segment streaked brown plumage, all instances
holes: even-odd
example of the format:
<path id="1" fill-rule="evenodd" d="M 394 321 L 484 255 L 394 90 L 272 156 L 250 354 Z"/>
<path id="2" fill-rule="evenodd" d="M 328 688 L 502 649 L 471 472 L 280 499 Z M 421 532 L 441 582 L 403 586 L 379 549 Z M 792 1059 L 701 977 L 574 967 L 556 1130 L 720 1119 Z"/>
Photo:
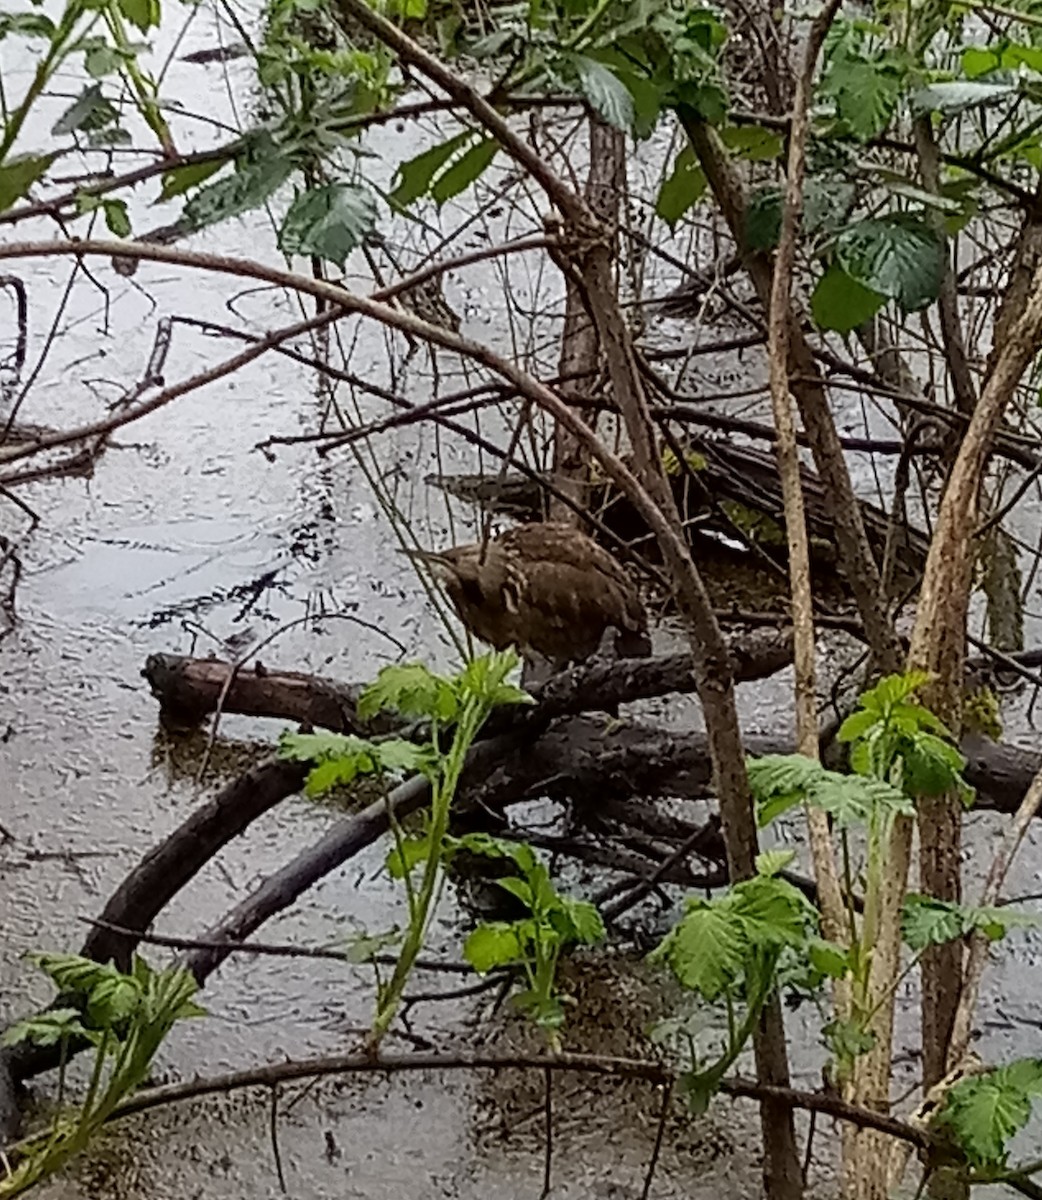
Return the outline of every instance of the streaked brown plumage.
<path id="1" fill-rule="evenodd" d="M 517 526 L 488 541 L 461 545 L 442 552 L 422 552 L 417 556 L 430 564 L 440 577 L 461 620 L 474 636 L 499 650 L 514 645 L 528 658 L 538 654 L 558 667 L 593 656 L 609 629 L 617 630 L 615 648 L 622 657 L 643 657 L 651 654 L 647 616 L 636 587 L 614 557 L 586 535 L 564 523 L 544 522 Z"/>

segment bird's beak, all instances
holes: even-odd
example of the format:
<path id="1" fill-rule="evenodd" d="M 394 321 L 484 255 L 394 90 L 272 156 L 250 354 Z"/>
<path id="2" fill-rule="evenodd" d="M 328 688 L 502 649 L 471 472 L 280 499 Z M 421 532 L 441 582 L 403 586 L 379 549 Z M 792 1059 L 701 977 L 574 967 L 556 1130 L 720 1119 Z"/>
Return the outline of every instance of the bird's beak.
<path id="1" fill-rule="evenodd" d="M 449 581 L 454 573 L 452 565 L 442 552 L 400 547 L 400 551 L 414 562 L 423 564 L 429 567 L 437 580 L 443 584 Z"/>
<path id="2" fill-rule="evenodd" d="M 398 551 L 414 561 L 432 564 L 444 564 L 446 561 L 442 553 L 435 551 L 425 550 L 420 548 L 398 547 Z"/>

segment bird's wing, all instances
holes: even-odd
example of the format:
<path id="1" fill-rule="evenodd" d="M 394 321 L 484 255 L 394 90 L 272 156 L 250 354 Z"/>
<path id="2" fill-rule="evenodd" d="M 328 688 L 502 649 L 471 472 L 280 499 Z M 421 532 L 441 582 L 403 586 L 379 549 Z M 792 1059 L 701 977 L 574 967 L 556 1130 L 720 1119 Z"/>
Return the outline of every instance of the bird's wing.
<path id="1" fill-rule="evenodd" d="M 611 606 L 613 615 L 612 623 L 621 628 L 647 629 L 647 617 L 637 589 L 625 570 L 613 555 L 583 533 L 564 523 L 547 522 L 514 527 L 498 539 L 523 558 L 529 571 L 532 564 L 546 564 L 562 569 L 561 579 L 572 578 L 571 571 L 588 578 L 587 589 L 605 598 L 600 602 Z"/>

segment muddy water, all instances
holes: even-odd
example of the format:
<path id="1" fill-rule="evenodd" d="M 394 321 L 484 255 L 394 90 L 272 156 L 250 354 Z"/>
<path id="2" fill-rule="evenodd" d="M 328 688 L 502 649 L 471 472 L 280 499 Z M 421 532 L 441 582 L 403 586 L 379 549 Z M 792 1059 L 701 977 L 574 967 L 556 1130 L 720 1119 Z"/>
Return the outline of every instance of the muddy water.
<path id="1" fill-rule="evenodd" d="M 47 1000 L 50 991 L 19 957 L 30 948 L 73 948 L 127 870 L 235 768 L 263 751 L 280 726 L 227 717 L 206 779 L 198 781 L 201 741 L 162 733 L 139 670 L 150 651 L 207 652 L 228 638 L 263 638 L 311 613 L 323 619 L 287 629 L 261 654 L 264 661 L 360 680 L 402 654 L 450 662 L 453 644 L 397 548 L 399 539 L 362 466 L 379 475 L 388 499 L 427 544 L 466 532 L 468 512 L 448 512 L 424 475 L 480 466 L 473 453 L 417 427 L 381 437 L 377 459 L 316 459 L 306 447 L 281 448 L 272 463 L 254 448 L 273 433 L 291 436 L 316 430 L 328 400 L 307 370 L 275 355 L 266 358 L 121 432 L 91 479 L 40 483 L 19 492 L 42 516 L 38 534 L 24 543 L 17 626 L 0 644 L 0 820 L 12 838 L 0 847 L 0 1022 Z M 494 1079 L 459 1073 L 344 1081 L 282 1096 L 277 1140 L 288 1195 L 303 1197 L 516 1197 L 540 1194 L 543 1145 L 540 1080 L 507 1073 Z M 16 267 L 31 289 L 31 363 L 42 352 L 52 321 L 60 330 L 20 416 L 60 427 L 93 418 L 144 370 L 158 318 L 182 314 L 263 331 L 299 317 L 288 298 L 221 277 L 189 277 L 171 268 L 144 263 L 131 281 L 97 260 L 62 299 L 73 269 L 57 258 Z M 209 1018 L 179 1027 L 162 1053 L 158 1074 L 173 1079 L 351 1047 L 370 1015 L 371 981 L 352 967 L 261 958 L 230 960 L 205 989 Z M 125 1122 L 48 1194 L 65 1197 L 279 1196 L 268 1095 L 240 1094 Z M 566 1079 L 555 1084 L 555 1196 L 637 1197 L 654 1138 L 656 1097 L 643 1085 L 585 1087 Z M 163 917 L 160 932 L 195 935 L 330 824 L 329 809 L 295 797 L 261 820 L 204 871 Z M 757 1184 L 748 1111 L 723 1105 L 703 1121 L 671 1128 L 655 1196 L 751 1196 Z M 318 944 L 401 920 L 400 896 L 380 872 L 382 850 L 375 847 L 321 883 L 263 932 L 266 939 Z M 586 967 L 573 1043 L 640 1053 L 644 1028 L 667 1001 L 640 969 L 611 961 Z M 415 401 L 431 394 L 435 365 L 422 352 L 402 369 L 400 347 L 372 328 L 344 321 L 342 336 L 356 374 L 397 388 Z M 498 267 L 449 278 L 448 298 L 464 315 L 464 330 L 509 352 L 518 339 L 542 345 L 547 328 L 526 335 L 510 328 Z M 203 69 L 175 62 L 166 86 L 199 113 L 231 122 L 249 108 L 248 70 L 240 64 Z M 413 1028 L 436 1045 L 525 1038 L 505 1017 L 477 1025 L 483 1006 L 455 1002 L 417 1006 Z M 231 223 L 188 243 L 194 247 L 278 262 L 264 214 Z M 990 1031 L 1004 1054 L 1029 1052 L 1022 1025 L 1032 1011 L 1022 958 L 998 978 L 1012 1021 Z M 178 325 L 164 374 L 176 380 L 239 348 Z M 786 697 L 784 678 L 742 696 L 748 727 L 770 729 Z M 535 258 L 510 263 L 510 285 L 536 297 L 548 285 Z M 201 8 L 180 46 L 180 54 L 214 45 L 217 25 Z M 143 188 L 131 207 L 136 229 L 172 218 Z M 450 903 L 434 933 L 438 947 L 455 954 L 463 924 Z M 421 149 L 430 131 L 411 126 L 395 131 L 390 162 Z M 211 130 L 187 115 L 174 123 L 184 149 L 210 144 Z M 513 209 L 486 224 L 490 237 L 518 231 L 526 218 Z M 37 145 L 69 99 L 57 99 L 26 138 Z M 4 44 L 4 86 L 16 88 L 26 69 Z M 812 1083 L 818 1057 L 806 1035 L 800 1073 Z M 706 380 L 718 384 L 744 365 L 717 363 Z M 4 532 L 19 533 L 18 514 L 7 505 L 0 510 Z M 383 406 L 362 397 L 357 419 L 383 415 Z M 447 231 L 460 219 L 449 205 L 441 218 Z M 437 363 L 442 388 L 453 363 Z M 45 225 L 18 236 L 51 236 Z"/>

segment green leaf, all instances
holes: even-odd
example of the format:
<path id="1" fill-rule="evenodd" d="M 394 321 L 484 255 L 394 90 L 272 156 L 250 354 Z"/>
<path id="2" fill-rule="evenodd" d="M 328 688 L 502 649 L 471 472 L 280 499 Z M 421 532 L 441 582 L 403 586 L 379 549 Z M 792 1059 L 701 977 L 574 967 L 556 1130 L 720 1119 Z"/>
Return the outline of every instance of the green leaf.
<path id="1" fill-rule="evenodd" d="M 1007 1142 L 1027 1124 L 1030 1117 L 1032 1098 L 1042 1093 L 1042 1061 L 1022 1060 L 1008 1066 L 960 1080 L 948 1092 L 944 1106 L 937 1115 L 936 1122 L 951 1131 L 972 1166 L 997 1167 L 1005 1163 Z"/>
<path id="2" fill-rule="evenodd" d="M 920 951 L 930 945 L 940 945 L 960 938 L 968 931 L 963 913 L 957 904 L 918 894 L 909 894 L 905 900 L 902 912 L 901 929 L 903 941 L 914 951 Z"/>
<path id="3" fill-rule="evenodd" d="M 883 132 L 896 109 L 903 85 L 903 77 L 892 61 L 884 60 L 871 61 L 850 57 L 844 57 L 833 62 L 823 81 L 822 93 L 834 99 L 837 114 L 855 136 L 863 141 L 868 141 Z"/>
<path id="4" fill-rule="evenodd" d="M 926 223 L 911 218 L 894 217 L 883 219 L 869 219 L 858 222 L 840 235 L 836 248 L 837 261 L 849 275 L 870 290 L 897 301 L 905 311 L 912 312 L 924 308 L 937 298 L 944 269 L 944 249 L 936 233 Z"/>
<path id="5" fill-rule="evenodd" d="M 290 177 L 294 169 L 292 162 L 281 156 L 266 156 L 257 161 L 239 166 L 235 174 L 203 187 L 185 204 L 183 219 L 190 230 L 197 231 L 261 207 Z"/>
<path id="6" fill-rule="evenodd" d="M 436 174 L 461 146 L 473 137 L 471 131 L 465 131 L 452 138 L 399 165 L 395 177 L 398 182 L 388 198 L 395 207 L 404 209 L 427 193 Z"/>
<path id="7" fill-rule="evenodd" d="M 916 893 L 910 893 L 905 900 L 902 912 L 902 938 L 913 951 L 920 951 L 931 945 L 945 944 L 977 930 L 993 941 L 1001 939 L 1011 928 L 1039 926 L 1039 918 L 1001 906 L 968 906 Z"/>
<path id="8" fill-rule="evenodd" d="M 911 98 L 911 107 L 914 115 L 929 112 L 941 112 L 950 114 L 985 105 L 1017 93 L 1019 89 L 1015 83 L 988 83 L 965 80 L 934 83 L 917 91 Z"/>
<path id="9" fill-rule="evenodd" d="M 808 956 L 812 965 L 816 970 L 833 979 L 843 979 L 850 969 L 850 955 L 846 948 L 821 938 L 811 938 L 807 947 Z"/>
<path id="10" fill-rule="evenodd" d="M 471 833 L 454 840 L 456 845 L 465 849 L 472 853 L 494 858 L 507 858 L 515 862 L 525 875 L 529 875 L 534 869 L 538 861 L 534 850 L 526 843 L 512 841 L 505 839 L 499 839 L 485 833 Z"/>
<path id="11" fill-rule="evenodd" d="M 797 854 L 794 850 L 776 850 L 763 851 L 757 855 L 755 862 L 756 871 L 759 876 L 772 877 L 778 875 L 785 869 L 791 865 Z"/>
<path id="12" fill-rule="evenodd" d="M 150 29 L 159 27 L 161 20 L 161 13 L 160 0 L 118 0 L 119 8 L 123 15 L 143 33 L 147 33 Z"/>
<path id="13" fill-rule="evenodd" d="M 683 215 L 700 200 L 707 187 L 706 177 L 691 146 L 687 144 L 679 151 L 670 175 L 662 182 L 656 202 L 655 213 L 673 229 Z"/>
<path id="14" fill-rule="evenodd" d="M 819 281 L 811 295 L 811 311 L 815 322 L 820 329 L 833 331 L 845 334 L 853 331 L 872 318 L 886 302 L 885 296 L 864 286 L 845 272 L 841 267 L 833 262 Z"/>
<path id="15" fill-rule="evenodd" d="M 966 759 L 953 745 L 930 733 L 918 732 L 901 743 L 901 752 L 904 764 L 904 783 L 907 790 L 914 795 L 939 795 L 959 789 L 962 784 L 961 773 L 966 764 Z"/>
<path id="16" fill-rule="evenodd" d="M 431 197 L 439 207 L 449 200 L 462 192 L 477 180 L 490 165 L 500 148 L 497 139 L 486 137 L 468 149 L 451 163 L 434 181 L 430 190 Z"/>
<path id="17" fill-rule="evenodd" d="M 876 810 L 911 816 L 915 811 L 910 799 L 900 790 L 881 780 L 857 775 L 845 775 L 828 770 L 815 760 L 801 755 L 770 755 L 746 761 L 749 781 L 758 810 L 758 821 L 762 827 L 802 801 L 827 812 L 840 828 L 855 822 L 867 822 Z"/>
<path id="18" fill-rule="evenodd" d="M 781 137 L 773 131 L 761 126 L 743 126 L 728 126 L 720 131 L 720 138 L 735 157 L 751 161 L 773 161 L 782 155 L 784 147 Z"/>
<path id="19" fill-rule="evenodd" d="M 314 255 L 343 269 L 348 255 L 362 243 L 376 226 L 376 203 L 369 189 L 348 184 L 330 183 L 298 194 L 285 217 L 279 235 L 279 247 L 287 254 Z"/>
<path id="20" fill-rule="evenodd" d="M 801 893 L 786 880 L 773 876 L 760 875 L 736 884 L 728 895 L 717 904 L 725 906 L 741 921 L 743 937 L 750 946 L 771 949 L 787 946 L 802 946 L 805 941 L 808 921 L 813 918 L 813 910 Z"/>
<path id="21" fill-rule="evenodd" d="M 751 195 L 747 208 L 744 235 L 745 244 L 750 250 L 769 251 L 776 247 L 780 235 L 782 216 L 782 192 L 776 187 L 770 186 L 759 189 Z"/>
<path id="22" fill-rule="evenodd" d="M 166 201 L 186 192 L 191 188 L 207 179 L 225 166 L 229 160 L 228 158 L 219 158 L 214 160 L 175 168 L 163 173 L 159 201 Z"/>
<path id="23" fill-rule="evenodd" d="M 405 878 L 409 874 L 420 864 L 428 860 L 430 853 L 430 839 L 427 835 L 420 837 L 406 837 L 401 839 L 400 843 L 391 848 L 386 859 L 386 867 L 391 877 L 397 879 Z"/>
<path id="24" fill-rule="evenodd" d="M 981 47 L 968 47 L 962 51 L 962 69 L 967 78 L 974 79 L 995 69 L 999 66 L 999 57 L 993 50 Z"/>
<path id="25" fill-rule="evenodd" d="M 484 974 L 493 968 L 509 965 L 522 960 L 524 956 L 516 925 L 504 922 L 494 922 L 480 925 L 471 932 L 464 943 L 463 956 L 479 974 Z"/>
<path id="26" fill-rule="evenodd" d="M 116 238 L 126 238 L 130 236 L 132 229 L 125 200 L 103 200 L 102 208 L 107 228 Z"/>
<path id="27" fill-rule="evenodd" d="M 865 735 L 879 723 L 879 716 L 877 712 L 861 709 L 849 715 L 843 722 L 837 734 L 837 740 L 843 743 L 852 742 Z"/>
<path id="28" fill-rule="evenodd" d="M 864 1028 L 861 1024 L 854 1020 L 829 1022 L 823 1029 L 823 1034 L 826 1044 L 839 1064 L 850 1065 L 854 1059 L 871 1051 L 875 1045 L 876 1038 L 873 1032 Z"/>
<path id="29" fill-rule="evenodd" d="M 463 692 L 474 697 L 490 708 L 503 704 L 524 703 L 530 704 L 534 702 L 531 696 L 523 690 L 505 682 L 507 676 L 520 662 L 515 650 L 507 650 L 488 653 L 474 657 L 465 665 L 458 678 L 459 685 Z"/>
<path id="30" fill-rule="evenodd" d="M 515 877 L 508 876 L 494 880 L 496 885 L 508 893 L 516 897 L 527 908 L 532 909 L 533 897 L 532 889 L 528 881 Z"/>
<path id="31" fill-rule="evenodd" d="M 0 1038 L 0 1045 L 9 1047 L 25 1042 L 41 1046 L 55 1045 L 63 1039 L 84 1036 L 87 1032 L 82 1023 L 80 1011 L 73 1008 L 48 1009 L 49 1010 L 11 1025 Z"/>
<path id="32" fill-rule="evenodd" d="M 358 702 L 358 714 L 365 721 L 384 711 L 395 711 L 406 717 L 430 717 L 446 723 L 456 718 L 459 708 L 459 699 L 452 682 L 434 673 L 421 662 L 391 665 L 382 668 L 375 681 L 366 688 Z"/>
<path id="33" fill-rule="evenodd" d="M 96 986 L 120 974 L 113 966 L 96 962 L 78 955 L 41 952 L 28 955 L 29 959 L 53 980 L 58 990 L 87 997 Z"/>
<path id="34" fill-rule="evenodd" d="M 610 69 L 594 59 L 575 54 L 571 59 L 579 79 L 581 91 L 593 110 L 607 123 L 627 133 L 632 132 L 634 127 L 635 114 L 633 97 L 625 85 Z"/>
<path id="35" fill-rule="evenodd" d="M 746 943 L 742 919 L 732 910 L 696 900 L 689 902 L 688 910 L 649 957 L 652 962 L 666 962 L 682 985 L 698 992 L 709 1001 L 715 1000 L 734 985 L 741 974 Z"/>
<path id="36" fill-rule="evenodd" d="M 8 158 L 0 168 L 0 213 L 8 209 L 25 196 L 34 183 L 41 179 L 58 155 L 53 153 L 44 155 L 25 154 Z"/>
<path id="37" fill-rule="evenodd" d="M 131 977 L 120 974 L 116 974 L 98 982 L 92 989 L 86 1009 L 89 1020 L 95 1026 L 103 1028 L 117 1025 L 132 1015 L 143 999 L 141 985 Z"/>
<path id="38" fill-rule="evenodd" d="M 347 962 L 356 965 L 372 962 L 379 953 L 386 952 L 402 942 L 402 931 L 395 928 L 382 933 L 372 934 L 361 932 L 343 939 L 344 957 Z"/>
<path id="39" fill-rule="evenodd" d="M 97 44 L 87 50 L 84 60 L 84 65 L 87 72 L 92 78 L 99 79 L 118 71 L 125 60 L 116 47 L 106 44 Z"/>
<path id="40" fill-rule="evenodd" d="M 586 945 L 592 945 L 603 941 L 606 934 L 604 923 L 600 913 L 593 903 L 568 897 L 561 897 L 561 904 L 571 923 L 574 939 Z"/>
<path id="41" fill-rule="evenodd" d="M 0 41 L 10 34 L 33 38 L 53 39 L 57 29 L 52 20 L 42 13 L 30 12 L 17 13 L 0 12 Z"/>

